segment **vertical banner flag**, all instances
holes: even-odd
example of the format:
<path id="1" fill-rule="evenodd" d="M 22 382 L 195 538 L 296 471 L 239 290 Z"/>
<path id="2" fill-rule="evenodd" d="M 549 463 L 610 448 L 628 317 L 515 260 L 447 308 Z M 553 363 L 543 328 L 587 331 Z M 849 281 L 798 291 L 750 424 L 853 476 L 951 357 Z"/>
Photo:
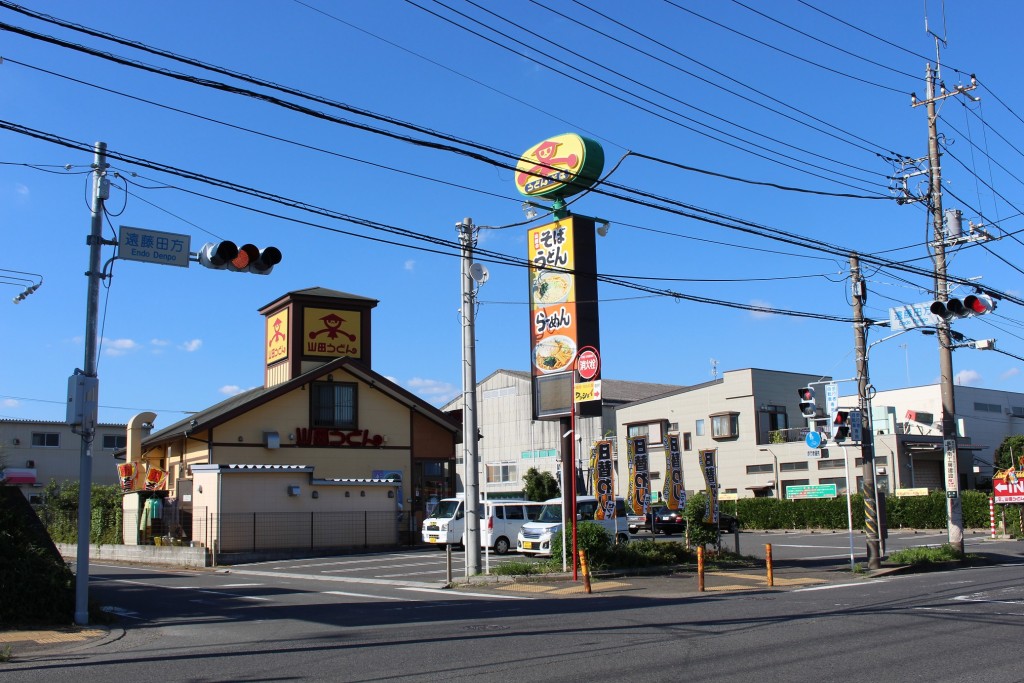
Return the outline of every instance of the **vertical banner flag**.
<path id="1" fill-rule="evenodd" d="M 631 437 L 627 440 L 628 446 L 627 450 L 629 475 L 630 478 L 626 503 L 627 510 L 637 515 L 646 515 L 650 507 L 650 490 L 649 463 L 646 436 Z"/>
<path id="2" fill-rule="evenodd" d="M 135 463 L 123 463 L 117 465 L 120 485 L 123 492 L 131 492 L 135 487 L 136 467 Z"/>
<path id="3" fill-rule="evenodd" d="M 666 456 L 665 482 L 663 492 L 663 497 L 669 510 L 679 510 L 685 508 L 686 498 L 680 448 L 679 434 L 668 434 L 669 441 Z"/>
<path id="4" fill-rule="evenodd" d="M 595 512 L 595 519 L 599 520 L 615 518 L 615 502 L 612 445 L 611 441 L 603 440 L 595 443 L 595 447 L 592 451 L 592 458 L 591 469 L 593 473 L 593 490 L 597 499 L 597 508 Z"/>
<path id="5" fill-rule="evenodd" d="M 146 491 L 158 490 L 162 490 L 166 488 L 167 472 L 155 466 L 150 465 L 147 470 L 144 487 Z"/>
<path id="6" fill-rule="evenodd" d="M 704 522 L 708 524 L 717 524 L 719 519 L 718 498 L 718 487 L 716 465 L 716 449 L 700 451 L 699 456 L 706 483 L 708 499 L 708 507 Z"/>

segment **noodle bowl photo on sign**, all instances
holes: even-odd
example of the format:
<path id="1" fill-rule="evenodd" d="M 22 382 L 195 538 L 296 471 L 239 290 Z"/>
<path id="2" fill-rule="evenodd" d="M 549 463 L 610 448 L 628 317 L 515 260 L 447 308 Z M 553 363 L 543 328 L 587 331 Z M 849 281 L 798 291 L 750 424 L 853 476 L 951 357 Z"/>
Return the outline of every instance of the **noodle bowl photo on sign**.
<path id="1" fill-rule="evenodd" d="M 545 339 L 538 343 L 535 349 L 535 365 L 541 371 L 547 373 L 563 370 L 570 366 L 575 356 L 576 350 L 576 344 L 571 338 L 564 336 L 554 336 Z"/>
<path id="2" fill-rule="evenodd" d="M 571 274 L 552 271 L 544 271 L 538 275 L 534 284 L 534 299 L 536 304 L 545 305 L 563 302 L 567 300 L 571 284 Z"/>

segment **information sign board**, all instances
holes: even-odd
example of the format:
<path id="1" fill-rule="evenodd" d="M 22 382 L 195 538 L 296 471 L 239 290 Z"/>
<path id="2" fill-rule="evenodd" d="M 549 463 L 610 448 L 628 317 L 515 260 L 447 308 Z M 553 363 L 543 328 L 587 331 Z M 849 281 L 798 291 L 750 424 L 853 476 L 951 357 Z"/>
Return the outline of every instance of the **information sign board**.
<path id="1" fill-rule="evenodd" d="M 837 488 L 835 484 L 825 484 L 821 485 L 786 486 L 786 499 L 836 498 L 837 494 Z"/>

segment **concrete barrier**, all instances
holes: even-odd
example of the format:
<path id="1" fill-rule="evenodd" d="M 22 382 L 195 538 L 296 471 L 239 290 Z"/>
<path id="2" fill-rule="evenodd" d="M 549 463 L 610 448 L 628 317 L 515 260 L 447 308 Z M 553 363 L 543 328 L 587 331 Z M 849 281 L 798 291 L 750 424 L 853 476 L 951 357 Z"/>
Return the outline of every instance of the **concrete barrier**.
<path id="1" fill-rule="evenodd" d="M 199 568 L 212 566 L 206 547 L 168 546 L 134 545 L 90 545 L 89 557 L 90 561 L 119 562 Z M 57 543 L 57 547 L 65 561 L 73 561 L 77 559 L 77 545 Z"/>

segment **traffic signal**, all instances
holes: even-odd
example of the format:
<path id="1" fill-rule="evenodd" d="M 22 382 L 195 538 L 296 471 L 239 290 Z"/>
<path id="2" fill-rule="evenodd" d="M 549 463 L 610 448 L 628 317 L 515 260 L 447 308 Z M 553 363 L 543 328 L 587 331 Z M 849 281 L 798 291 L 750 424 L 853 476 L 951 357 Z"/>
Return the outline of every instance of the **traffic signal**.
<path id="1" fill-rule="evenodd" d="M 808 386 L 799 389 L 798 392 L 800 400 L 799 407 L 803 416 L 811 417 L 815 416 L 817 411 L 814 395 L 814 389 Z"/>
<path id="2" fill-rule="evenodd" d="M 216 243 L 205 243 L 198 253 L 198 260 L 205 267 L 216 269 L 227 269 L 237 272 L 246 272 L 263 275 L 270 273 L 275 265 L 281 261 L 282 257 L 280 250 L 275 247 L 267 247 L 261 250 L 253 244 L 245 244 L 239 247 L 229 240 Z"/>
<path id="3" fill-rule="evenodd" d="M 983 293 L 967 295 L 963 300 L 952 298 L 945 302 L 936 300 L 931 303 L 930 312 L 947 321 L 957 318 L 971 317 L 988 313 L 995 309 L 996 305 L 992 297 Z"/>
<path id="4" fill-rule="evenodd" d="M 832 421 L 831 432 L 833 441 L 840 442 L 850 437 L 850 419 L 848 411 L 836 411 Z"/>

